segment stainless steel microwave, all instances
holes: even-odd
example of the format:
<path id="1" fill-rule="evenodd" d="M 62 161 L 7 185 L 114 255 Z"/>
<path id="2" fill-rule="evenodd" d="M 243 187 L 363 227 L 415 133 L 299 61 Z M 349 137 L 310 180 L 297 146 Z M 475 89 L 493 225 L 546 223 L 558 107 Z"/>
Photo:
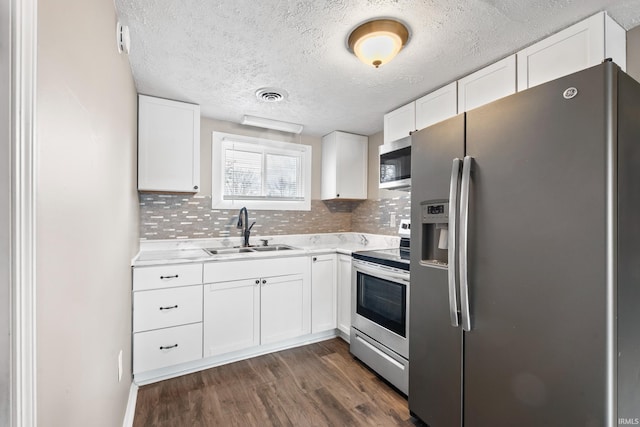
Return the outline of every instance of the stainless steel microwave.
<path id="1" fill-rule="evenodd" d="M 411 184 L 411 137 L 407 137 L 379 146 L 380 167 L 379 180 L 379 188 L 383 189 L 410 190 Z"/>

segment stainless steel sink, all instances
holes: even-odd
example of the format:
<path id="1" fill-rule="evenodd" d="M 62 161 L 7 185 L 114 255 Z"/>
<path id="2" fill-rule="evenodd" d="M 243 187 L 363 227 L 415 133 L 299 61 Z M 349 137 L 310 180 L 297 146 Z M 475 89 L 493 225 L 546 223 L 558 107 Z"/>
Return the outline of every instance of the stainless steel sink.
<path id="1" fill-rule="evenodd" d="M 292 247 L 287 245 L 273 245 L 271 246 L 261 246 L 255 247 L 252 249 L 258 252 L 267 252 L 274 251 L 289 250 L 296 249 Z"/>
<path id="2" fill-rule="evenodd" d="M 268 252 L 297 249 L 288 245 L 276 244 L 278 245 L 266 246 L 240 247 L 231 247 L 209 248 L 205 249 L 206 252 L 211 255 L 234 254 L 248 253 L 261 252 Z"/>
<path id="3" fill-rule="evenodd" d="M 210 255 L 227 254 L 246 253 L 253 252 L 252 248 L 239 247 L 241 248 L 209 248 L 204 250 L 210 254 Z"/>

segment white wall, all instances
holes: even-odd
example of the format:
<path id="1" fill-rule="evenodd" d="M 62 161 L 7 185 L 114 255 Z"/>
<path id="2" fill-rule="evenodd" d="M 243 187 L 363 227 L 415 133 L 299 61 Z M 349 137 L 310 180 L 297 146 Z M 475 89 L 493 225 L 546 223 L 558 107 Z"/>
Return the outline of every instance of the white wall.
<path id="1" fill-rule="evenodd" d="M 10 228 L 11 166 L 10 143 L 11 139 L 10 124 L 10 75 L 10 18 L 9 1 L 3 1 L 0 5 L 0 97 L 3 101 L 0 105 L 0 426 L 9 425 L 10 419 L 10 354 L 11 350 L 10 343 L 10 282 Z"/>
<path id="2" fill-rule="evenodd" d="M 640 25 L 627 32 L 627 73 L 632 77 L 638 81 L 640 81 Z"/>
<path id="3" fill-rule="evenodd" d="M 320 199 L 321 173 L 321 138 L 319 137 L 304 135 L 298 135 L 289 133 L 263 129 L 215 119 L 202 117 L 201 122 L 201 188 L 198 195 L 207 196 L 211 196 L 211 185 L 212 169 L 211 165 L 212 145 L 212 132 L 222 132 L 259 138 L 270 139 L 286 142 L 299 143 L 312 146 L 312 186 L 311 197 L 314 201 Z"/>
<path id="4" fill-rule="evenodd" d="M 37 156 L 36 187 L 37 409 L 39 426 L 116 426 L 122 424 L 131 380 L 131 284 L 130 261 L 138 246 L 138 207 L 136 187 L 136 93 L 127 56 L 118 54 L 115 42 L 116 15 L 113 0 L 40 0 L 38 4 L 37 104 L 36 108 Z M 122 348 L 124 356 L 124 378 L 118 383 L 117 356 Z"/>

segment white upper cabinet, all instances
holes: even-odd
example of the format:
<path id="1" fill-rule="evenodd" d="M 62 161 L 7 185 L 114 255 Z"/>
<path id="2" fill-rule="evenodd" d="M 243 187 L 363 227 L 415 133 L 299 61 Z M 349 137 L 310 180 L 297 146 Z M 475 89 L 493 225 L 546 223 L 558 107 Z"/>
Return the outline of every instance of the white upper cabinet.
<path id="1" fill-rule="evenodd" d="M 521 51 L 517 55 L 518 69 L 518 91 L 523 90 L 540 84 L 599 64 L 606 58 L 612 58 L 624 71 L 626 67 L 626 31 L 604 12 L 600 12 Z"/>
<path id="2" fill-rule="evenodd" d="M 516 55 L 512 55 L 473 73 L 463 78 L 458 81 L 458 112 L 462 113 L 486 104 L 516 92 Z"/>
<path id="3" fill-rule="evenodd" d="M 200 176 L 200 107 L 197 105 L 151 97 L 139 94 L 138 115 L 138 191 L 198 192 Z"/>
<path id="4" fill-rule="evenodd" d="M 411 132 L 416 131 L 416 105 L 414 101 L 384 115 L 384 144 L 409 136 Z"/>
<path id="5" fill-rule="evenodd" d="M 457 115 L 457 82 L 453 82 L 437 90 L 422 97 L 415 101 L 415 126 L 417 130 L 420 130 L 451 117 Z"/>
<path id="6" fill-rule="evenodd" d="M 368 137 L 338 131 L 334 131 L 322 138 L 322 171 L 321 200 L 339 199 L 367 199 L 367 193 Z"/>

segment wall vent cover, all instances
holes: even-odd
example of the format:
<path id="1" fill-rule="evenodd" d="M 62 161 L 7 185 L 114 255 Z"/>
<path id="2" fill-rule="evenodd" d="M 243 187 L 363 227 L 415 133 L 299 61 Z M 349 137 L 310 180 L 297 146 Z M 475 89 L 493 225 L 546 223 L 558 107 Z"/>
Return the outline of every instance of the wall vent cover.
<path id="1" fill-rule="evenodd" d="M 282 89 L 271 87 L 266 87 L 257 90 L 256 95 L 257 99 L 264 102 L 271 102 L 269 103 L 279 102 L 287 98 L 287 92 Z"/>

